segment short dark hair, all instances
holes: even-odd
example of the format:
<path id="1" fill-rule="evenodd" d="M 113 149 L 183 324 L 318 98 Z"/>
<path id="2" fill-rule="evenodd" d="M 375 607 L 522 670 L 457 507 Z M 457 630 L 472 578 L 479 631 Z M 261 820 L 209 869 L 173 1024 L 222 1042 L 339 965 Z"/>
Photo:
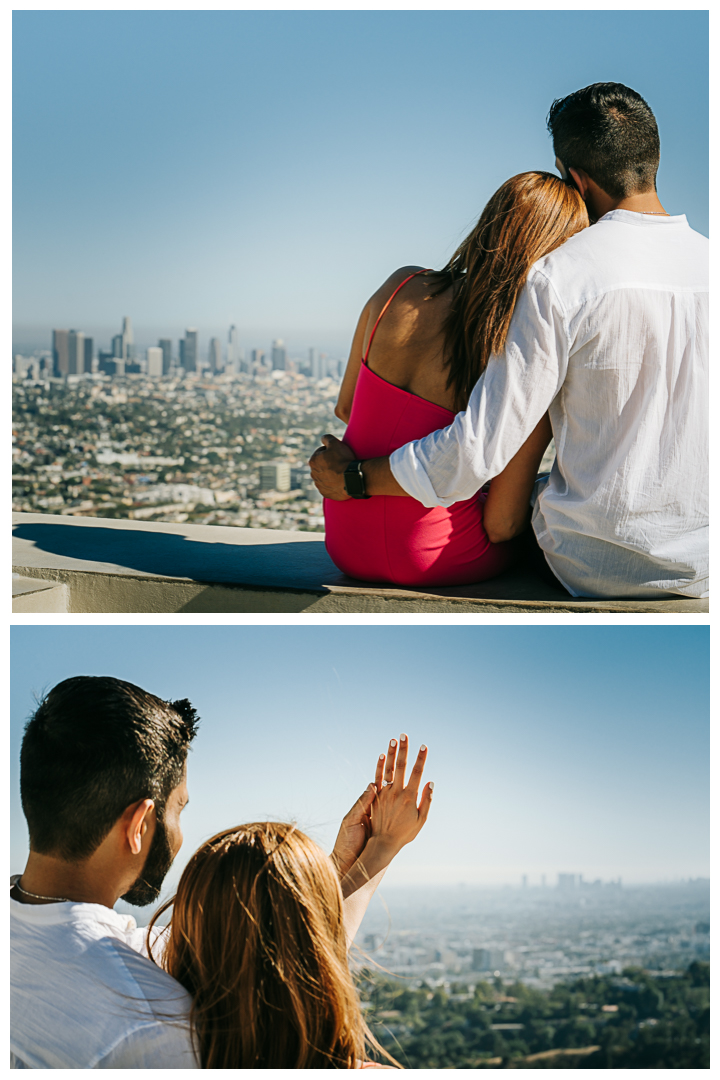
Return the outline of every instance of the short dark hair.
<path id="1" fill-rule="evenodd" d="M 554 101 L 548 114 L 547 125 L 553 140 L 555 154 L 565 167 L 582 169 L 611 197 L 619 199 L 632 194 L 654 190 L 660 155 L 660 144 L 656 120 L 647 102 L 635 91 L 620 83 L 596 83 Z"/>
<path id="2" fill-rule="evenodd" d="M 171 791 L 180 783 L 190 744 L 196 733 L 198 716 L 188 700 L 166 702 L 132 684 L 110 677 L 79 676 L 62 681 L 47 694 L 26 724 L 21 751 L 21 799 L 29 830 L 31 848 L 38 853 L 49 854 L 71 861 L 88 857 L 100 844 L 128 806 L 145 798 L 152 798 L 160 815 Z"/>

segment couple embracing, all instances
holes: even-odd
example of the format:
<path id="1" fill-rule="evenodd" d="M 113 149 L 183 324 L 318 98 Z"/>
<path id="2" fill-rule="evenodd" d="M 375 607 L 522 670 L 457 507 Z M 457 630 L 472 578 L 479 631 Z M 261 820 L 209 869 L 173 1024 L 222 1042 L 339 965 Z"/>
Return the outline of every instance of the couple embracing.
<path id="1" fill-rule="evenodd" d="M 366 303 L 356 331 L 335 413 L 349 425 L 342 442 L 328 435 L 310 461 L 314 481 L 325 498 L 326 545 L 335 564 L 351 577 L 406 585 L 449 586 L 483 581 L 524 558 L 572 596 L 619 598 L 703 597 L 708 595 L 708 390 L 708 243 L 680 216 L 667 214 L 655 189 L 661 149 L 655 116 L 641 95 L 620 83 L 596 83 L 554 102 L 547 117 L 559 174 L 525 172 L 505 182 L 487 204 L 476 226 L 441 271 L 403 266 Z M 538 477 L 538 466 L 553 436 L 557 455 L 549 476 Z"/>
<path id="2" fill-rule="evenodd" d="M 394 856 L 418 835 L 430 811 L 433 784 L 421 785 L 428 749 L 422 745 L 407 779 L 408 739 L 402 734 L 378 760 L 374 779 L 344 818 L 331 857 L 292 824 L 260 821 L 225 829 L 201 845 L 183 871 L 176 896 L 156 913 L 147 931 L 113 909 L 120 898 L 140 907 L 155 902 L 182 841 L 181 814 L 188 801 L 187 756 L 197 728 L 197 715 L 188 700 L 165 702 L 132 684 L 108 677 L 75 677 L 60 683 L 48 694 L 26 726 L 21 752 L 21 797 L 30 837 L 30 856 L 22 874 L 11 877 L 11 1068 L 364 1068 L 397 1066 L 366 1028 L 348 963 L 348 950 L 373 893 Z M 372 1061 L 371 1055 L 394 1063 L 388 1066 Z"/>

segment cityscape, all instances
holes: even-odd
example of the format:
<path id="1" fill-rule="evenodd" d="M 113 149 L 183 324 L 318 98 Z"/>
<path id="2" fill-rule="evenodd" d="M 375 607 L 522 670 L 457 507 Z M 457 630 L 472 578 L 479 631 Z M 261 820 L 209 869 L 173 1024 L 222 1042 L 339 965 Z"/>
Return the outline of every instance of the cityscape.
<path id="1" fill-rule="evenodd" d="M 357 965 L 369 965 L 411 988 L 442 987 L 467 994 L 479 980 L 519 981 L 531 988 L 546 989 L 572 978 L 593 975 L 620 976 L 624 968 L 637 966 L 660 973 L 681 970 L 694 960 L 709 960 L 709 883 L 706 878 L 665 885 L 624 886 L 621 881 L 584 881 L 581 875 L 559 874 L 557 884 L 483 889 L 469 886 L 388 889 L 384 900 L 374 900 L 363 922 Z"/>
<path id="2" fill-rule="evenodd" d="M 368 912 L 354 961 L 366 1020 L 380 1044 L 406 1068 L 709 1068 L 709 880 L 697 879 L 661 885 L 626 887 L 618 880 L 585 882 L 580 875 L 560 874 L 556 885 L 485 890 L 465 888 L 390 889 Z"/>
<path id="3" fill-rule="evenodd" d="M 171 338 L 159 338 L 158 345 L 136 350 L 131 320 L 126 317 L 109 350 L 96 350 L 93 339 L 77 330 L 53 330 L 51 349 L 13 356 L 13 509 L 17 511 L 307 531 L 323 531 L 321 499 L 312 484 L 307 461 L 325 430 L 343 431 L 333 411 L 345 362 L 311 347 L 303 357 L 290 357 L 282 340 L 276 339 L 269 350 L 239 348 L 237 327 L 230 326 L 225 343 L 213 336 L 204 358 L 200 355 L 198 330 L 189 328 L 174 348 Z"/>

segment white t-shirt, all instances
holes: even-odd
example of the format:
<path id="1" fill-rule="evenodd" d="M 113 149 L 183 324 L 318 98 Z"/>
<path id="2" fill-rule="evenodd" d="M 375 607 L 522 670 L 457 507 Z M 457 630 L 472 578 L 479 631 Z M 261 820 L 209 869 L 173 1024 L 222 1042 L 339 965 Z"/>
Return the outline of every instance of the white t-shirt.
<path id="1" fill-rule="evenodd" d="M 500 473 L 548 410 L 558 454 L 549 479 L 535 503 L 532 525 L 550 568 L 573 596 L 653 597 L 676 593 L 692 597 L 708 596 L 708 240 L 690 228 L 684 216 L 654 216 L 619 209 L 610 212 L 534 265 L 516 305 L 504 352 L 491 358 L 466 407 L 450 426 L 398 449 L 390 457 L 392 473 L 407 493 L 429 507 L 471 498 L 486 481 Z"/>
<path id="2" fill-rule="evenodd" d="M 97 904 L 68 902 L 39 905 L 24 904 L 11 899 L 11 1068 L 117 1068 L 184 1069 L 200 1067 L 194 1055 L 188 1017 L 192 1001 L 182 985 L 148 959 L 145 947 L 146 930 L 138 928 L 133 918 Z"/>

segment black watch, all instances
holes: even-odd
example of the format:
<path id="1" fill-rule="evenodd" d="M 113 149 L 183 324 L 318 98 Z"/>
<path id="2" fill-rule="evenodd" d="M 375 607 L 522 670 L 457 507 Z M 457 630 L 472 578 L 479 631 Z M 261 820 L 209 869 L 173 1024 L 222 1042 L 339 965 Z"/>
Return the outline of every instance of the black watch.
<path id="1" fill-rule="evenodd" d="M 344 483 L 347 494 L 356 499 L 367 499 L 372 497 L 366 493 L 364 478 L 362 471 L 362 462 L 357 460 L 349 463 L 344 473 Z"/>

